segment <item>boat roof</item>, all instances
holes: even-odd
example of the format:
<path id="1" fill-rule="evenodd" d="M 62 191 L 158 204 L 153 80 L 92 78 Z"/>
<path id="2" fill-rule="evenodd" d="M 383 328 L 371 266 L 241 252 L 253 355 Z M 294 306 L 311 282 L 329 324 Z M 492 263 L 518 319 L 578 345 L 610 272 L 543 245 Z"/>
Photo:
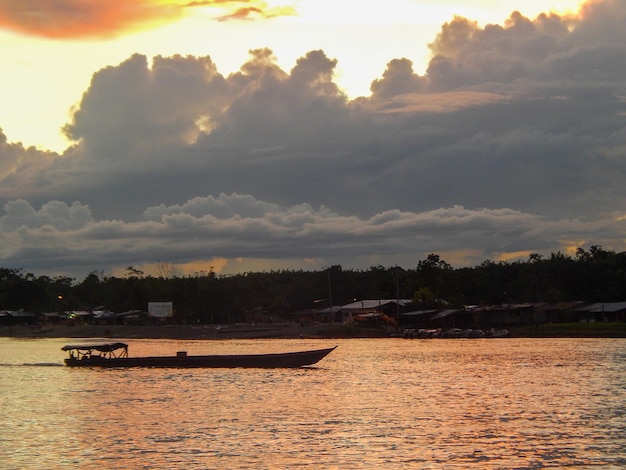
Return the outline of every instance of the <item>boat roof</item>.
<path id="1" fill-rule="evenodd" d="M 82 345 L 66 345 L 61 348 L 63 351 L 76 350 L 95 350 L 101 352 L 109 352 L 114 351 L 118 349 L 124 349 L 128 347 L 128 345 L 124 343 L 118 342 L 113 343 L 90 344 Z"/>

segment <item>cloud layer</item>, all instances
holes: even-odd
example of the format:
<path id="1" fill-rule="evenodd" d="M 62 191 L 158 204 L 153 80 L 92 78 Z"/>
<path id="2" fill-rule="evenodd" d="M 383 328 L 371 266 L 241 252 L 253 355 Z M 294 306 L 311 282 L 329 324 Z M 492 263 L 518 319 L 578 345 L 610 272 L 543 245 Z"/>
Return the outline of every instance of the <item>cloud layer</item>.
<path id="1" fill-rule="evenodd" d="M 76 143 L 62 155 L 29 150 L 0 134 L 0 198 L 5 211 L 0 220 L 0 257 L 5 265 L 72 272 L 152 263 L 165 259 L 182 265 L 219 259 L 259 259 L 317 267 L 339 263 L 349 267 L 366 267 L 372 264 L 415 264 L 425 253 L 436 252 L 453 264 L 475 264 L 487 259 L 507 259 L 534 253 L 566 252 L 589 243 L 624 251 L 626 144 L 626 3 L 607 0 L 588 3 L 577 16 L 542 15 L 532 20 L 514 12 L 504 24 L 481 27 L 466 18 L 455 18 L 443 26 L 430 45 L 433 55 L 426 74 L 418 75 L 407 58 L 391 58 L 381 77 L 372 83 L 370 96 L 349 100 L 333 80 L 337 62 L 320 50 L 307 52 L 290 71 L 281 70 L 269 49 L 254 50 L 239 72 L 224 77 L 209 57 L 181 56 L 147 58 L 139 54 L 97 72 L 64 131 Z"/>
<path id="2" fill-rule="evenodd" d="M 114 36 L 155 25 L 173 21 L 181 17 L 187 8 L 209 7 L 215 9 L 218 20 L 262 18 L 293 14 L 293 9 L 288 7 L 269 8 L 264 1 L 254 0 L 202 0 L 198 1 L 170 0 L 97 1 L 93 0 L 0 0 L 0 27 L 30 35 L 56 39 L 100 38 Z"/>

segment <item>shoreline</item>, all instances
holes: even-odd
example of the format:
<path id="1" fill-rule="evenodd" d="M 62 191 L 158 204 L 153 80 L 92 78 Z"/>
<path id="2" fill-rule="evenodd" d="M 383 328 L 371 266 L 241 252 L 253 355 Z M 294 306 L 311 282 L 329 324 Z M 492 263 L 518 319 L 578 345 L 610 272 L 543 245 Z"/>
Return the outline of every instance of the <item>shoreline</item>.
<path id="1" fill-rule="evenodd" d="M 286 339 L 327 339 L 361 337 L 386 337 L 390 335 L 384 330 L 380 330 L 324 324 L 301 325 L 295 324 L 272 324 L 252 325 L 171 325 L 151 326 L 129 325 L 83 325 L 71 326 L 59 325 L 40 328 L 34 328 L 30 326 L 8 326 L 0 327 L 0 337 L 20 338 L 97 338 L 118 339 L 122 338 L 137 339 L 168 339 L 197 340 L 208 339 L 212 340 L 281 338 Z"/>
<path id="2" fill-rule="evenodd" d="M 347 325 L 315 323 L 306 325 L 294 324 L 248 324 L 226 325 L 78 325 L 71 326 L 63 325 L 52 325 L 39 328 L 21 325 L 4 326 L 0 327 L 0 337 L 15 338 L 57 338 L 150 339 L 215 340 L 238 339 L 330 339 L 353 338 L 383 338 L 393 336 L 388 330 Z M 626 338 L 626 323 L 570 323 L 568 324 L 546 324 L 509 328 L 509 337 L 524 338 Z"/>

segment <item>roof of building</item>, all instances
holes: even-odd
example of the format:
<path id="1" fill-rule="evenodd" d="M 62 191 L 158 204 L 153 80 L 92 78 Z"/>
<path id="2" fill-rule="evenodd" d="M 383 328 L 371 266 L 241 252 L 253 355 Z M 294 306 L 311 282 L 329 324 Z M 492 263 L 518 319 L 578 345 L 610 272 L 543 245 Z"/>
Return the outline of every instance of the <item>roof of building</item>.
<path id="1" fill-rule="evenodd" d="M 418 311 L 404 312 L 400 314 L 403 316 L 417 316 L 430 314 L 438 312 L 438 310 L 416 310 Z"/>
<path id="2" fill-rule="evenodd" d="M 342 310 L 352 310 L 350 309 L 359 310 L 369 310 L 378 308 L 384 306 L 389 305 L 393 305 L 397 304 L 402 306 L 411 303 L 413 299 L 364 299 L 340 306 Z"/>
<path id="3" fill-rule="evenodd" d="M 590 304 L 582 307 L 577 308 L 576 311 L 593 312 L 616 312 L 626 310 L 626 302 L 602 302 Z"/>
<path id="4" fill-rule="evenodd" d="M 434 320 L 438 320 L 449 316 L 458 312 L 460 312 L 460 310 L 456 309 L 448 309 L 439 312 L 431 319 Z"/>

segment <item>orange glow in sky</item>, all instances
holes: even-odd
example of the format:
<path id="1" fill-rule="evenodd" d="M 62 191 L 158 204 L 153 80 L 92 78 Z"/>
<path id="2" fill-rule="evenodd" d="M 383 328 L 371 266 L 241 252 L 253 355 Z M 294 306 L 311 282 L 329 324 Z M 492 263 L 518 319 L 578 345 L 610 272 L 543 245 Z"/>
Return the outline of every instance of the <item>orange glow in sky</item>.
<path id="1" fill-rule="evenodd" d="M 196 0 L 116 0 L 107 2 L 92 0 L 0 0 L 0 46 L 3 52 L 3 72 L 0 78 L 0 126 L 9 140 L 61 152 L 69 145 L 59 129 L 67 122 L 70 111 L 88 87 L 92 74 L 108 65 L 116 65 L 138 52 L 147 56 L 183 54 L 210 56 L 224 76 L 237 70 L 247 59 L 249 50 L 267 47 L 273 51 L 280 66 L 288 70 L 307 52 L 320 49 L 338 62 L 334 79 L 350 98 L 369 94 L 370 83 L 381 76 L 388 62 L 396 58 L 409 58 L 417 73 L 424 73 L 431 53 L 428 47 L 444 24 L 457 15 L 466 17 L 480 25 L 491 23 L 504 24 L 514 10 L 532 18 L 543 12 L 576 13 L 581 5 L 581 0 L 524 1 L 390 0 L 384 4 L 351 0 Z"/>
<path id="2" fill-rule="evenodd" d="M 177 19 L 182 13 L 181 6 L 176 3 L 150 0 L 99 2 L 80 0 L 72 0 L 63 2 L 42 0 L 36 1 L 29 0 L 20 2 L 0 2 L 0 27 L 24 34 L 54 39 L 70 39 L 90 37 L 108 37 L 116 35 L 125 30 L 141 26 L 148 27 Z"/>
<path id="3" fill-rule="evenodd" d="M 247 19 L 253 17 L 269 18 L 277 16 L 294 14 L 293 8 L 282 6 L 269 6 L 266 2 L 254 0 L 211 0 L 193 1 L 159 0 L 135 0 L 131 2 L 123 0 L 104 2 L 85 0 L 66 0 L 62 2 L 45 0 L 26 0 L 21 2 L 0 2 L 0 28 L 14 31 L 19 33 L 53 39 L 68 39 L 110 37 L 158 26 L 181 18 L 185 10 L 197 8 L 213 9 L 219 13 L 215 18 L 219 20 L 232 19 Z"/>

